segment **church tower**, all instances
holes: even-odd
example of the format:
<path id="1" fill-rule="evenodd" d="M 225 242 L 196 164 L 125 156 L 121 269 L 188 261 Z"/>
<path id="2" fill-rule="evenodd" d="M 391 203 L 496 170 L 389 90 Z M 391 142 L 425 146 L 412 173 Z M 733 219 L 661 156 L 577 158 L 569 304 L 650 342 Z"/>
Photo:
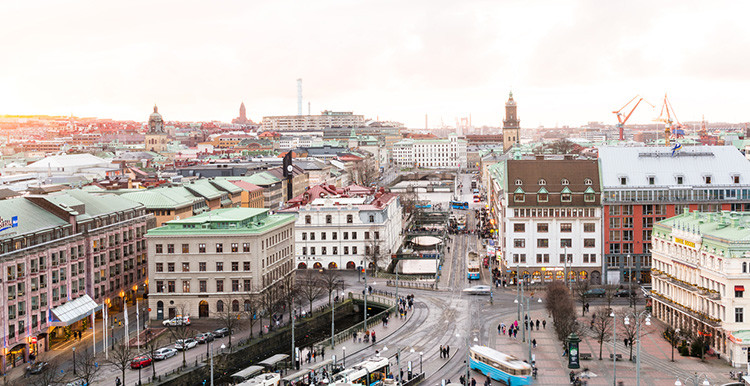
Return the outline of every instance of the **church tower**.
<path id="1" fill-rule="evenodd" d="M 146 151 L 150 151 L 160 153 L 167 151 L 168 135 L 164 128 L 164 124 L 162 116 L 158 112 L 156 104 L 154 107 L 154 111 L 149 117 L 148 126 L 148 130 L 145 135 L 145 147 Z"/>
<path id="2" fill-rule="evenodd" d="M 520 144 L 520 122 L 517 116 L 517 106 L 515 101 L 514 101 L 512 92 L 510 92 L 508 101 L 506 102 L 505 109 L 505 118 L 503 121 L 503 145 L 504 151 L 507 151 L 515 145 Z"/>

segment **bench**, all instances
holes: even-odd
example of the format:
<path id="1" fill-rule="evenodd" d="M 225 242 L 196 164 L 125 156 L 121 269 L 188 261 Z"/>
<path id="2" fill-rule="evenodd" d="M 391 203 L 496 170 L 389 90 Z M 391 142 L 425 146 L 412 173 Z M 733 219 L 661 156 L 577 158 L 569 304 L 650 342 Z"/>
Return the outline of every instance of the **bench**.
<path id="1" fill-rule="evenodd" d="M 616 354 L 616 359 L 617 361 L 621 361 L 622 359 L 622 354 Z M 611 359 L 613 359 L 613 354 L 610 354 L 609 357 Z"/>
<path id="2" fill-rule="evenodd" d="M 593 356 L 592 357 L 592 353 L 580 353 L 579 356 L 581 360 L 591 360 Z"/>

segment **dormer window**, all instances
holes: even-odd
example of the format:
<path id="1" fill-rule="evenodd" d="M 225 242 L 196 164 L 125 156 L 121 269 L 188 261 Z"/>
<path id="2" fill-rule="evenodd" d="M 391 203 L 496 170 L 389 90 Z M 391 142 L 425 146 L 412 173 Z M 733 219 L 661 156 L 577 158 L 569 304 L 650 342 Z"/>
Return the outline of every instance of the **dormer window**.
<path id="1" fill-rule="evenodd" d="M 543 186 L 537 193 L 537 202 L 548 202 L 548 192 Z"/>
<path id="2" fill-rule="evenodd" d="M 565 186 L 569 185 L 569 180 L 567 179 L 562 179 L 561 181 L 561 185 Z"/>
<path id="3" fill-rule="evenodd" d="M 682 185 L 684 182 L 684 177 L 682 176 L 676 176 L 676 181 L 677 185 Z"/>
<path id="4" fill-rule="evenodd" d="M 584 192 L 584 201 L 587 202 L 595 202 L 595 191 L 590 187 L 588 187 Z"/>
<path id="5" fill-rule="evenodd" d="M 546 185 L 546 180 L 542 179 L 541 178 L 538 182 L 538 185 L 542 186 Z"/>
<path id="6" fill-rule="evenodd" d="M 710 175 L 706 175 L 705 177 L 704 175 L 704 183 L 707 184 L 711 184 L 712 182 L 712 177 Z"/>
<path id="7" fill-rule="evenodd" d="M 521 179 L 516 179 L 515 181 L 515 185 L 517 186 L 521 186 L 523 182 L 522 181 Z"/>
<path id="8" fill-rule="evenodd" d="M 619 177 L 620 183 L 620 185 L 627 185 L 627 177 L 621 176 L 623 177 Z"/>
<path id="9" fill-rule="evenodd" d="M 586 186 L 590 186 L 594 183 L 593 182 L 590 178 L 586 178 L 584 181 L 584 183 Z"/>
<path id="10" fill-rule="evenodd" d="M 655 177 L 653 176 L 648 176 L 647 179 L 648 185 L 654 185 L 655 183 Z"/>
<path id="11" fill-rule="evenodd" d="M 561 202 L 571 202 L 572 200 L 572 192 L 566 185 L 561 192 Z"/>
<path id="12" fill-rule="evenodd" d="M 516 189 L 513 194 L 514 202 L 520 203 L 525 201 L 525 193 L 520 187 Z"/>
<path id="13" fill-rule="evenodd" d="M 735 184 L 739 184 L 740 182 L 740 176 L 738 175 L 733 175 L 732 178 L 733 183 Z"/>

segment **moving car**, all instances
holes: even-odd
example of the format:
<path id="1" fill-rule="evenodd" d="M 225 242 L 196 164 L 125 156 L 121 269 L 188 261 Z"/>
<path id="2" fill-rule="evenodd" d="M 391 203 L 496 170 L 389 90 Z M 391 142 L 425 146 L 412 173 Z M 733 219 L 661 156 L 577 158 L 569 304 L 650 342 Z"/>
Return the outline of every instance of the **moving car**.
<path id="1" fill-rule="evenodd" d="M 48 363 L 43 361 L 40 361 L 28 366 L 26 370 L 31 374 L 38 374 L 40 373 L 47 367 Z"/>
<path id="2" fill-rule="evenodd" d="M 171 357 L 176 355 L 177 351 L 176 349 L 166 347 L 156 350 L 153 356 L 154 361 L 155 360 L 163 360 Z"/>
<path id="3" fill-rule="evenodd" d="M 214 337 L 219 338 L 229 335 L 229 329 L 227 328 L 221 328 L 216 330 L 212 333 Z"/>
<path id="4" fill-rule="evenodd" d="M 208 332 L 204 333 L 203 333 L 196 336 L 195 339 L 199 344 L 202 344 L 210 342 L 214 340 L 214 337 L 212 333 Z"/>
<path id="5" fill-rule="evenodd" d="M 191 324 L 189 316 L 176 316 L 175 318 L 169 319 L 163 321 L 163 325 L 166 326 L 174 326 L 189 325 Z"/>
<path id="6" fill-rule="evenodd" d="M 468 294 L 477 295 L 489 295 L 491 291 L 491 290 L 490 286 L 486 285 L 478 285 L 463 289 L 463 292 Z"/>
<path id="7" fill-rule="evenodd" d="M 606 292 L 604 288 L 594 288 L 585 292 L 586 297 L 604 297 Z"/>
<path id="8" fill-rule="evenodd" d="M 628 297 L 632 296 L 634 297 L 636 296 L 636 292 L 635 290 L 621 289 L 617 291 L 616 292 L 614 296 L 619 297 Z"/>
<path id="9" fill-rule="evenodd" d="M 147 356 L 143 355 L 133 358 L 133 359 L 130 364 L 131 369 L 135 369 L 147 367 L 151 365 L 152 363 L 152 359 Z"/>
<path id="10" fill-rule="evenodd" d="M 180 350 L 185 350 L 190 349 L 196 347 L 198 343 L 195 339 L 191 338 L 187 338 L 189 339 L 181 340 L 177 340 L 175 344 L 175 349 Z"/>

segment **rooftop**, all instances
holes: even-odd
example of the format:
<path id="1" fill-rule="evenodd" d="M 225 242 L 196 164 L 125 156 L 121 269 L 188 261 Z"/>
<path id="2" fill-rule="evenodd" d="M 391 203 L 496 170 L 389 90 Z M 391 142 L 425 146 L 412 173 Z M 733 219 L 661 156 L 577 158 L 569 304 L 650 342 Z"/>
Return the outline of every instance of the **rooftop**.
<path id="1" fill-rule="evenodd" d="M 148 236 L 187 235 L 232 234 L 238 233 L 243 234 L 251 233 L 256 234 L 264 233 L 280 226 L 295 222 L 295 216 L 290 214 L 269 214 L 269 209 L 247 208 L 228 208 L 215 210 L 184 219 L 168 221 L 164 226 L 148 231 Z"/>
<path id="2" fill-rule="evenodd" d="M 672 232 L 682 232 L 698 237 L 705 238 L 720 242 L 750 244 L 750 212 L 730 212 L 726 211 L 719 213 L 694 211 L 689 213 L 683 213 L 659 222 L 655 227 L 655 233 L 660 227 L 663 231 L 665 227 Z"/>

